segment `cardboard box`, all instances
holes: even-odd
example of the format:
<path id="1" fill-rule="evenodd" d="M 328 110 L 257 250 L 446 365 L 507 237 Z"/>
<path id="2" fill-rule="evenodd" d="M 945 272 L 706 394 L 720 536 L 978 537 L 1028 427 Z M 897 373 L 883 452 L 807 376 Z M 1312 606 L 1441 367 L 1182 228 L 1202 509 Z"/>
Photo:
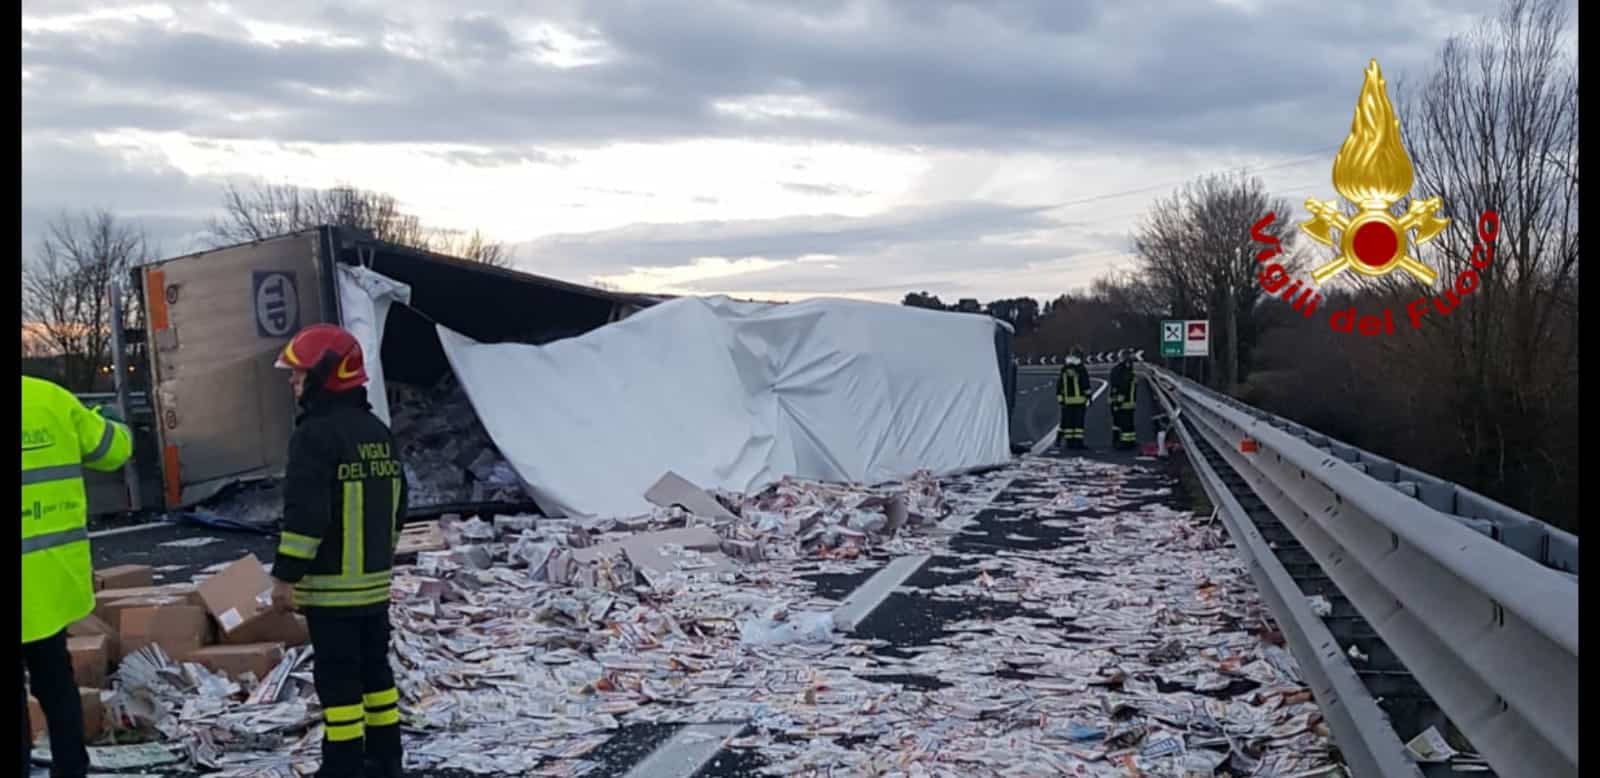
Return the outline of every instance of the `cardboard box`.
<path id="1" fill-rule="evenodd" d="M 36 742 L 46 726 L 46 720 L 43 712 L 36 698 L 29 694 L 27 699 L 28 709 L 28 722 L 31 741 Z"/>
<path id="2" fill-rule="evenodd" d="M 664 508 L 681 507 L 695 515 L 730 521 L 738 519 L 711 495 L 672 471 L 668 471 L 644 493 L 645 500 Z"/>
<path id="3" fill-rule="evenodd" d="M 590 564 L 601 557 L 620 553 L 626 556 L 637 571 L 648 580 L 655 576 L 665 574 L 675 569 L 675 563 L 660 552 L 660 546 L 670 544 L 701 552 L 710 572 L 721 573 L 735 569 L 731 560 L 721 552 L 721 539 L 711 529 L 704 527 L 689 527 L 633 535 L 620 540 L 597 544 L 571 551 L 572 560 L 582 565 Z"/>
<path id="4" fill-rule="evenodd" d="M 263 642 L 246 644 L 209 646 L 189 653 L 184 659 L 236 679 L 248 672 L 253 674 L 257 681 L 264 679 L 284 657 L 285 645 L 279 642 Z"/>
<path id="5" fill-rule="evenodd" d="M 114 629 L 119 629 L 111 604 L 124 600 L 148 597 L 174 597 L 186 604 L 201 605 L 195 585 L 187 583 L 176 583 L 161 586 L 109 589 L 101 590 L 95 594 L 96 603 L 94 614 Z"/>
<path id="6" fill-rule="evenodd" d="M 105 720 L 103 707 L 99 688 L 80 688 L 79 692 L 81 705 L 83 710 L 84 727 L 83 732 L 85 741 L 91 741 L 97 738 L 103 733 Z"/>
<path id="7" fill-rule="evenodd" d="M 116 628 L 109 624 L 99 617 L 91 613 L 78 621 L 68 626 L 67 631 L 69 637 L 85 637 L 104 636 L 107 641 L 107 652 L 108 660 L 114 660 L 121 656 L 119 649 L 120 640 Z"/>
<path id="8" fill-rule="evenodd" d="M 122 613 L 129 609 L 136 608 L 194 606 L 186 598 L 175 596 L 153 596 L 133 597 L 110 601 L 103 606 L 97 606 L 96 615 L 103 614 L 105 621 L 117 631 L 120 639 L 122 628 Z"/>
<path id="9" fill-rule="evenodd" d="M 101 689 L 106 687 L 106 679 L 111 657 L 109 639 L 103 635 L 68 637 L 68 647 L 78 687 Z"/>
<path id="10" fill-rule="evenodd" d="M 231 633 L 222 636 L 221 642 L 226 645 L 246 645 L 256 643 L 281 643 L 290 647 L 300 646 L 309 641 L 308 632 L 303 615 L 279 611 L 263 615 L 254 619 Z"/>
<path id="11" fill-rule="evenodd" d="M 210 626 L 204 609 L 193 605 L 164 604 L 162 605 L 129 607 L 120 612 L 121 658 L 153 643 L 160 646 L 169 657 L 181 657 L 206 645 L 210 634 Z"/>
<path id="12" fill-rule="evenodd" d="M 101 702 L 99 689 L 80 688 L 79 692 L 83 713 L 84 723 L 83 736 L 86 741 L 92 741 L 104 732 L 104 710 Z M 31 739 L 36 743 L 46 728 L 47 724 L 42 708 L 31 693 L 28 697 L 28 722 Z"/>
<path id="13" fill-rule="evenodd" d="M 107 589 L 121 589 L 154 586 L 153 569 L 146 565 L 130 565 L 115 566 L 94 572 L 95 591 Z"/>
<path id="14" fill-rule="evenodd" d="M 257 558 L 251 554 L 228 565 L 211 577 L 198 585 L 197 592 L 206 610 L 217 623 L 224 643 L 235 644 L 272 641 L 255 622 L 265 620 L 272 621 L 280 628 L 289 621 L 286 613 L 274 613 L 270 610 L 273 581 Z"/>

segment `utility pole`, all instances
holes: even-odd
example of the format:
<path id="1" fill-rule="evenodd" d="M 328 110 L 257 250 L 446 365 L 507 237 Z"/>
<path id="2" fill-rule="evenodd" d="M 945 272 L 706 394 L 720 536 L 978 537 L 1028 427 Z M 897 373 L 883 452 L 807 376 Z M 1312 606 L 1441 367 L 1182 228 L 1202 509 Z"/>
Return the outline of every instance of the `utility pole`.
<path id="1" fill-rule="evenodd" d="M 1227 392 L 1238 382 L 1238 338 L 1236 305 L 1234 299 L 1235 291 L 1233 286 L 1229 283 L 1227 291 L 1227 330 L 1228 360 L 1224 379 L 1225 383 L 1221 390 Z"/>

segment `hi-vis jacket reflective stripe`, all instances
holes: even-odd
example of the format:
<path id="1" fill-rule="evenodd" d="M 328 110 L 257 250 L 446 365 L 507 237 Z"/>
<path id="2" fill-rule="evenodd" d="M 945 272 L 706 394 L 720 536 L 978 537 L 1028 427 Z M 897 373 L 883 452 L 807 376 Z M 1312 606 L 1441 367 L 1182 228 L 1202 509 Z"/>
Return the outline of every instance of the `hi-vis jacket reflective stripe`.
<path id="1" fill-rule="evenodd" d="M 113 471 L 121 467 L 133 452 L 129 429 L 85 408 L 71 393 L 49 381 L 23 376 L 22 381 L 21 543 L 22 547 L 22 643 L 48 638 L 94 610 L 93 575 L 87 528 L 87 506 L 82 470 Z"/>
<path id="2" fill-rule="evenodd" d="M 304 412 L 291 439 L 284 494 L 284 526 L 273 567 L 273 576 L 295 585 L 295 603 L 303 607 L 332 608 L 387 607 L 392 563 L 408 492 L 402 464 L 388 428 L 370 410 L 364 388 L 315 398 Z"/>
<path id="3" fill-rule="evenodd" d="M 1057 398 L 1059 403 L 1065 405 L 1080 405 L 1087 404 L 1090 382 L 1087 368 L 1080 363 L 1064 365 L 1058 377 L 1057 388 Z"/>

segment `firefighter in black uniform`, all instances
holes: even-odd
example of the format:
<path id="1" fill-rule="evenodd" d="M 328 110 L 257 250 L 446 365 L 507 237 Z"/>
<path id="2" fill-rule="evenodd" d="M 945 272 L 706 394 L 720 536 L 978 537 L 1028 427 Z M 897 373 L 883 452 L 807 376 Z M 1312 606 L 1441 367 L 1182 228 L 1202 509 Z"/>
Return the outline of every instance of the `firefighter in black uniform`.
<path id="1" fill-rule="evenodd" d="M 1074 348 L 1060 371 L 1057 383 L 1057 396 L 1060 407 L 1059 441 L 1062 448 L 1081 449 L 1085 446 L 1084 434 L 1086 411 L 1089 395 L 1090 383 L 1088 371 L 1083 362 L 1083 352 L 1081 348 Z"/>
<path id="2" fill-rule="evenodd" d="M 1114 447 L 1120 449 L 1131 448 L 1136 445 L 1135 414 L 1136 403 L 1135 392 L 1137 383 L 1132 361 L 1128 353 L 1123 353 L 1110 373 L 1108 390 L 1110 395 L 1113 428 L 1112 433 Z"/>
<path id="3" fill-rule="evenodd" d="M 300 608 L 305 613 L 314 654 L 314 683 L 324 713 L 321 778 L 393 778 L 403 775 L 397 688 L 389 661 L 389 610 L 391 569 L 407 499 L 408 484 L 389 428 L 369 410 L 362 350 L 352 334 L 332 324 L 316 324 L 302 330 L 284 348 L 277 366 L 292 370 L 291 380 L 302 411 L 291 439 L 284 491 L 284 525 L 273 568 L 275 606 Z"/>

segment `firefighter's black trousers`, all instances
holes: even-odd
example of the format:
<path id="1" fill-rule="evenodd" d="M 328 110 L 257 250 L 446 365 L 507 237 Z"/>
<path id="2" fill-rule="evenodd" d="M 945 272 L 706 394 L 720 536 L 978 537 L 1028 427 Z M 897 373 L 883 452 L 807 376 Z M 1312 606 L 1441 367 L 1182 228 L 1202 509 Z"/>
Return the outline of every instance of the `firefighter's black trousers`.
<path id="1" fill-rule="evenodd" d="M 1113 426 L 1113 442 L 1116 448 L 1130 448 L 1136 446 L 1135 411 L 1135 406 L 1132 402 L 1119 401 L 1112 406 Z"/>
<path id="2" fill-rule="evenodd" d="M 1070 404 L 1062 403 L 1060 409 L 1059 443 L 1068 448 L 1083 448 L 1084 444 L 1085 421 L 1087 404 L 1083 403 Z"/>
<path id="3" fill-rule="evenodd" d="M 356 608 L 304 608 L 314 656 L 314 681 L 324 716 L 323 764 L 318 776 L 399 776 L 402 757 L 399 723 L 398 696 L 388 655 L 390 627 L 387 603 Z"/>
<path id="4" fill-rule="evenodd" d="M 88 774 L 89 762 L 83 736 L 84 720 L 80 697 L 67 644 L 67 634 L 64 630 L 54 635 L 35 642 L 22 644 L 23 689 L 22 694 L 22 776 L 31 775 L 30 757 L 32 749 L 27 696 L 30 688 L 45 716 L 51 750 L 52 774 L 72 778 L 82 778 Z"/>

